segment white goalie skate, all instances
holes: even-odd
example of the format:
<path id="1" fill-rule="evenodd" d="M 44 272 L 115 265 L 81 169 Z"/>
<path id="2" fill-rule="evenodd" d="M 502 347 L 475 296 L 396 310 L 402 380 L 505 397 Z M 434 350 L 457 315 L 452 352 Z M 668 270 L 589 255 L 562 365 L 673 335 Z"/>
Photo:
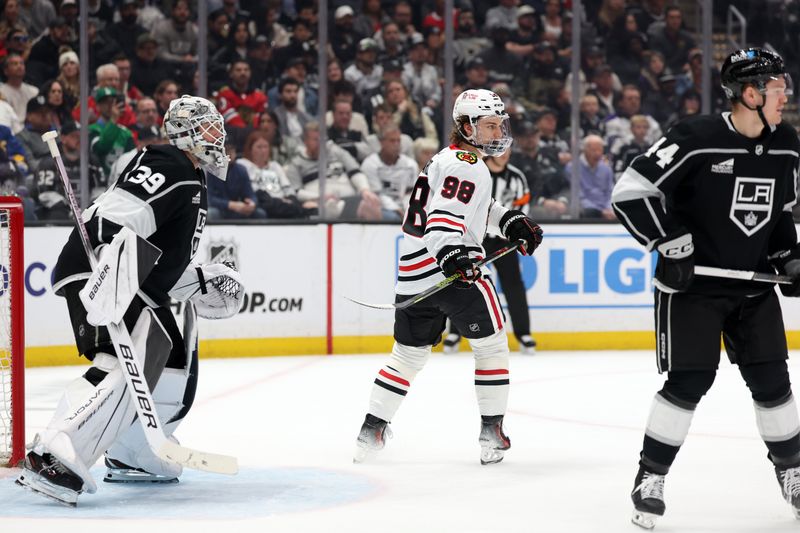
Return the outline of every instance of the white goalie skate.
<path id="1" fill-rule="evenodd" d="M 509 437 L 503 432 L 503 415 L 498 415 L 494 416 L 483 416 L 481 430 L 479 438 L 479 443 L 481 447 L 481 455 L 480 460 L 482 465 L 494 464 L 502 461 L 504 457 L 504 452 L 511 447 L 511 442 Z"/>
<path id="2" fill-rule="evenodd" d="M 631 520 L 635 524 L 645 529 L 654 529 L 657 519 L 663 515 L 665 511 L 664 494 L 664 484 L 665 476 L 651 472 L 640 466 L 639 470 L 635 479 L 634 488 L 631 494 L 631 497 L 634 504 L 634 509 Z"/>
<path id="3" fill-rule="evenodd" d="M 148 472 L 140 468 L 136 468 L 111 458 L 105 456 L 105 463 L 107 470 L 103 481 L 109 483 L 179 483 L 179 478 L 175 476 L 168 476 Z"/>
<path id="4" fill-rule="evenodd" d="M 387 437 L 391 439 L 393 435 L 388 423 L 383 420 L 368 414 L 365 419 L 357 439 L 357 446 L 353 461 L 355 463 L 361 463 L 371 458 L 384 448 Z"/>
<path id="5" fill-rule="evenodd" d="M 789 503 L 796 519 L 800 520 L 800 467 L 788 468 L 781 468 L 777 466 L 775 468 L 777 478 L 781 488 L 784 499 Z"/>

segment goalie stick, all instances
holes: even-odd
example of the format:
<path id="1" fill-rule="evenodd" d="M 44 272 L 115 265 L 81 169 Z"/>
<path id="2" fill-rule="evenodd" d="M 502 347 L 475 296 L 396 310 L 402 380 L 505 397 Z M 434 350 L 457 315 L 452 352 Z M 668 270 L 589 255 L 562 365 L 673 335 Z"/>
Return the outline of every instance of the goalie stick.
<path id="1" fill-rule="evenodd" d="M 155 408 L 156 404 L 147 385 L 141 386 L 144 366 L 135 349 L 129 333 L 122 320 L 118 324 L 111 323 L 107 327 L 133 402 L 148 444 L 155 454 L 163 460 L 182 465 L 188 468 L 223 474 L 236 474 L 238 470 L 237 461 L 235 457 L 203 452 L 184 447 L 169 440 L 165 435 Z M 92 268 L 96 267 L 98 261 L 92 249 L 88 234 L 68 176 L 65 169 L 56 141 L 58 134 L 54 131 L 48 131 L 42 135 L 42 140 L 46 142 L 56 163 L 85 252 Z"/>
<path id="2" fill-rule="evenodd" d="M 791 284 L 795 281 L 789 276 L 767 273 L 761 273 L 750 271 L 735 270 L 703 266 L 695 266 L 694 271 L 695 275 L 732 279 L 749 280 L 768 283 Z"/>
<path id="3" fill-rule="evenodd" d="M 364 302 L 345 296 L 345 298 L 359 305 L 376 309 L 392 310 L 393 309 L 404 309 L 419 302 L 440 291 L 459 279 L 459 274 L 453 274 L 422 292 L 408 299 L 401 302 L 389 304 L 377 304 Z M 524 245 L 524 241 L 521 240 L 514 243 L 510 243 L 484 258 L 473 265 L 477 268 L 491 263 L 503 256 L 517 250 L 520 246 Z"/>

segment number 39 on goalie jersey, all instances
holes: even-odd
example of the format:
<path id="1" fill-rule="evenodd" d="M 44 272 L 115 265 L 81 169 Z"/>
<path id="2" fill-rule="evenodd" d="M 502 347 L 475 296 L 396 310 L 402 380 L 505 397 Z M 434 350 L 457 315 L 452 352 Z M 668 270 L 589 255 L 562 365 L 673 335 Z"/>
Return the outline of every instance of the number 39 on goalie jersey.
<path id="1" fill-rule="evenodd" d="M 207 216 L 207 191 L 203 171 L 195 168 L 183 152 L 170 145 L 152 145 L 140 151 L 122 172 L 118 181 L 99 197 L 93 203 L 82 215 L 93 247 L 110 242 L 121 226 L 127 227 L 163 251 L 160 259 L 141 287 L 151 305 L 163 305 L 169 302 L 168 293 L 196 253 Z M 56 265 L 53 288 L 58 291 L 69 282 L 88 277 L 90 269 L 77 232 L 73 231 Z"/>
<path id="2" fill-rule="evenodd" d="M 436 256 L 445 245 L 464 245 L 472 257 L 481 258 L 485 255 L 482 243 L 488 228 L 499 234 L 498 224 L 501 217 L 507 210 L 492 200 L 492 180 L 488 169 L 482 159 L 475 153 L 462 150 L 453 145 L 442 150 L 431 159 L 419 176 L 412 190 L 402 229 L 405 237 L 401 243 L 396 294 L 416 294 L 440 282 L 444 277 L 436 261 Z"/>
<path id="3" fill-rule="evenodd" d="M 670 234 L 687 231 L 693 235 L 695 264 L 722 268 L 771 272 L 767 259 L 769 253 L 793 247 L 797 239 L 791 211 L 796 202 L 796 185 L 800 143 L 791 126 L 782 123 L 755 140 L 737 133 L 728 112 L 713 116 L 704 116 L 688 119 L 676 125 L 644 154 L 636 158 L 624 172 L 613 191 L 612 204 L 620 220 L 637 240 L 652 251 L 656 241 Z M 692 287 L 699 292 L 752 292 L 755 286 L 750 282 L 697 277 Z"/>

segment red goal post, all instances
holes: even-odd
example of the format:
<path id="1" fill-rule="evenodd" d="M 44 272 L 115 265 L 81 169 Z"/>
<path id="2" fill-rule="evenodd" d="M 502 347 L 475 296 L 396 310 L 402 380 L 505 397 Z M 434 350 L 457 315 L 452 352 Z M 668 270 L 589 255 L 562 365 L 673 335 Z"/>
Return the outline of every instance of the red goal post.
<path id="1" fill-rule="evenodd" d="M 24 386 L 24 296 L 25 292 L 24 277 L 24 227 L 23 206 L 20 198 L 0 196 L 0 412 L 0 466 L 15 466 L 24 456 L 25 429 Z"/>

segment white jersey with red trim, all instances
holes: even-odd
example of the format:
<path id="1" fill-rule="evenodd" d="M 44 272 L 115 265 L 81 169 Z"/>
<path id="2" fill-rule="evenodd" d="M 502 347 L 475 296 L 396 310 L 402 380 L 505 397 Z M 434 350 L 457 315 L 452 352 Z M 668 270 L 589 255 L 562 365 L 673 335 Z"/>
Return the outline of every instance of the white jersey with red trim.
<path id="1" fill-rule="evenodd" d="M 417 294 L 443 280 L 444 276 L 437 262 L 437 256 L 444 246 L 464 245 L 472 257 L 479 259 L 485 256 L 482 242 L 488 230 L 500 235 L 499 220 L 508 210 L 492 199 L 492 180 L 489 170 L 479 155 L 474 152 L 463 150 L 452 144 L 435 155 L 423 169 L 412 190 L 403 226 L 404 237 L 401 242 L 396 293 L 404 295 Z"/>

